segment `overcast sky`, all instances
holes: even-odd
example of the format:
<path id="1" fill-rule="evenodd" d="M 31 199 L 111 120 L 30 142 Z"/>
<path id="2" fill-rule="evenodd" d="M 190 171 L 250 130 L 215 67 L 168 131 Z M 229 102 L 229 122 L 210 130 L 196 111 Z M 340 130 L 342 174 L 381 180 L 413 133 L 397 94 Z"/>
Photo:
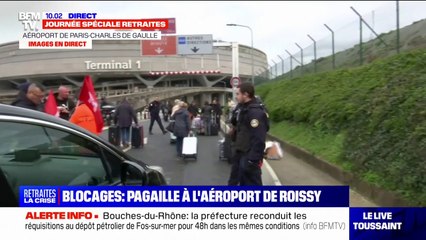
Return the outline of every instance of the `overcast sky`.
<path id="1" fill-rule="evenodd" d="M 46 2 L 33 1 L 29 2 L 8 2 L 0 1 L 0 22 L 1 26 L 0 43 L 16 41 L 22 29 L 22 24 L 17 20 L 18 12 L 24 11 L 47 12 L 51 11 L 70 12 L 96 12 L 100 18 L 176 18 L 177 34 L 212 34 L 215 39 L 238 42 L 250 46 L 250 33 L 248 29 L 237 27 L 227 27 L 226 23 L 235 23 L 249 26 L 253 29 L 254 37 L 254 47 L 264 51 L 268 56 L 269 63 L 273 59 L 277 61 L 277 54 L 284 54 L 286 49 L 294 53 L 299 50 L 294 43 L 298 42 L 301 47 L 308 47 L 312 42 L 307 36 L 308 33 L 317 40 L 323 39 L 330 34 L 323 24 L 325 23 L 336 30 L 346 26 L 351 23 L 355 33 L 357 17 L 350 7 L 351 5 L 362 14 L 370 24 L 375 25 L 379 29 L 390 30 L 395 28 L 395 1 L 322 1 L 318 2 L 298 1 L 274 1 L 268 2 L 230 1 L 204 2 L 192 1 L 173 2 L 135 1 L 109 1 L 75 2 L 71 1 L 61 2 L 56 1 Z M 400 1 L 401 9 L 401 25 L 411 24 L 415 20 L 426 18 L 426 1 L 412 2 Z M 352 39 L 356 41 L 356 32 Z"/>

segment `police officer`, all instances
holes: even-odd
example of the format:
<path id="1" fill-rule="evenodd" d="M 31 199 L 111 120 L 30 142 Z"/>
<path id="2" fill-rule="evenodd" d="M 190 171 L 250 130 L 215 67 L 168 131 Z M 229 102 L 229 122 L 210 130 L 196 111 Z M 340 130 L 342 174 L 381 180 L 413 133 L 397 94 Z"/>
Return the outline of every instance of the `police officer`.
<path id="1" fill-rule="evenodd" d="M 254 86 L 250 83 L 246 82 L 241 84 L 237 90 L 236 95 L 239 106 L 236 108 L 238 112 L 236 117 L 235 142 L 235 151 L 234 160 L 238 161 L 238 181 L 241 186 L 250 185 L 262 185 L 261 172 L 261 168 L 263 160 L 265 146 L 266 134 L 269 130 L 269 123 L 267 114 L 264 107 L 256 100 L 255 95 Z"/>
<path id="2" fill-rule="evenodd" d="M 159 126 L 163 133 L 164 134 L 168 133 L 167 132 L 164 128 L 162 124 L 162 122 L 159 115 L 161 105 L 159 101 L 157 100 L 160 98 L 156 97 L 155 96 L 155 100 L 150 103 L 148 109 L 149 110 L 151 119 L 149 129 L 149 134 L 152 135 L 152 130 L 154 122 L 155 121 L 157 122 Z"/>

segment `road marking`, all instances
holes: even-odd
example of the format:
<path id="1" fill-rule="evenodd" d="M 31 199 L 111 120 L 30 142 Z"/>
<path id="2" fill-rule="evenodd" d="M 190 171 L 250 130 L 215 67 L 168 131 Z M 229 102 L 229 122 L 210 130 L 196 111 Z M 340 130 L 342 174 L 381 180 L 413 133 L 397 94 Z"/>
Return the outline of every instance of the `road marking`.
<path id="1" fill-rule="evenodd" d="M 264 158 L 263 164 L 273 180 L 273 181 L 276 186 L 280 186 L 282 185 L 279 179 L 274 171 L 267 161 Z"/>

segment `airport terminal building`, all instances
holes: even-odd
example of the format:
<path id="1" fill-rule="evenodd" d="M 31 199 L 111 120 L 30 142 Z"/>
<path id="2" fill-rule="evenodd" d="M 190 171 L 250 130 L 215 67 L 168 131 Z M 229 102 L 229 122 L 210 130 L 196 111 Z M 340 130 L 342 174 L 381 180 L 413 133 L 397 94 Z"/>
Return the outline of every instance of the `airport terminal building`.
<path id="1" fill-rule="evenodd" d="M 147 56 L 142 54 L 141 48 L 141 41 L 133 40 L 120 41 L 112 40 L 98 40 L 93 42 L 93 48 L 88 50 L 67 50 L 57 49 L 35 50 L 19 49 L 19 42 L 0 44 L 0 90 L 1 102 L 6 102 L 17 95 L 17 85 L 27 81 L 38 82 L 46 88 L 56 90 L 59 85 L 69 85 L 74 91 L 80 88 L 85 75 L 91 75 L 97 92 L 101 93 L 115 91 L 125 93 L 134 91 L 138 89 L 169 87 L 229 87 L 233 72 L 232 43 L 214 41 L 213 46 L 213 54 L 203 55 L 169 55 Z M 268 68 L 267 57 L 265 53 L 257 49 L 253 49 L 244 45 L 238 45 L 238 70 L 240 78 L 244 81 L 251 79 L 252 69 L 252 58 L 253 56 L 254 75 Z"/>

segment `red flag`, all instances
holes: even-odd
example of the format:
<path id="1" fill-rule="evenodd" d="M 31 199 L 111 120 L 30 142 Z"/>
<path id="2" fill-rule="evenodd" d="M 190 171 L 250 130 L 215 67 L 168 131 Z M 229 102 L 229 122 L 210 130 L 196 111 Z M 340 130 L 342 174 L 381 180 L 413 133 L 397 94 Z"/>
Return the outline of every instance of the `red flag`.
<path id="1" fill-rule="evenodd" d="M 80 92 L 79 101 L 85 103 L 94 114 L 97 127 L 97 130 L 100 134 L 103 130 L 103 126 L 104 124 L 102 115 L 99 103 L 98 102 L 91 78 L 88 74 L 84 79 L 83 85 Z"/>
<path id="2" fill-rule="evenodd" d="M 45 113 L 47 113 L 54 116 L 59 117 L 59 112 L 57 107 L 57 103 L 55 99 L 55 97 L 53 93 L 53 90 L 50 90 L 50 92 L 48 96 L 47 100 L 45 104 L 45 110 L 44 108 Z"/>

